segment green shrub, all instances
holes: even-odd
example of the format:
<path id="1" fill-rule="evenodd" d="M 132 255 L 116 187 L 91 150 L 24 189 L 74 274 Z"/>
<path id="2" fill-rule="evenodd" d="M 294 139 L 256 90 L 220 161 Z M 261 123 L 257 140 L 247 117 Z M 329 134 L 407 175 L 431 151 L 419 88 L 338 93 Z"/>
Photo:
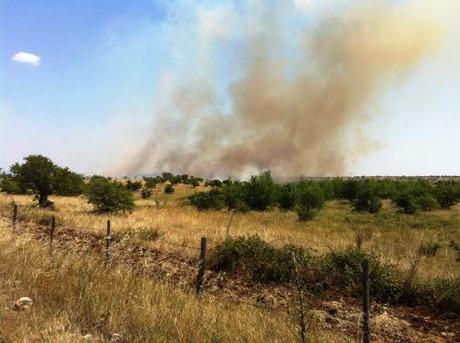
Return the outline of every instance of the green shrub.
<path id="1" fill-rule="evenodd" d="M 86 190 L 85 194 L 88 200 L 94 207 L 97 213 L 116 212 L 132 212 L 135 206 L 133 194 L 122 184 L 118 182 L 110 180 L 106 178 L 98 176 L 94 176 L 86 186 Z"/>
<path id="2" fill-rule="evenodd" d="M 370 268 L 369 283 L 371 297 L 380 302 L 414 304 L 420 303 L 436 306 L 447 311 L 460 312 L 460 279 L 414 283 L 408 292 L 404 275 L 392 266 L 381 262 L 377 255 L 367 253 L 357 249 L 349 249 L 342 251 L 333 251 L 321 256 L 313 256 L 302 248 L 289 245 L 278 249 L 256 236 L 248 237 L 229 238 L 219 245 L 212 253 L 210 257 L 210 268 L 217 271 L 224 271 L 248 278 L 253 281 L 268 283 L 282 283 L 300 279 L 307 289 L 318 294 L 328 294 L 332 292 L 346 296 L 361 297 L 362 263 L 364 259 L 368 259 Z M 428 243 L 422 246 L 424 256 L 432 256 L 440 249 L 437 244 Z M 295 257 L 297 268 L 296 273 L 293 257 Z"/>
<path id="3" fill-rule="evenodd" d="M 458 182 L 448 181 L 441 181 L 435 184 L 435 196 L 437 201 L 441 208 L 445 209 L 449 209 L 460 201 L 460 185 Z"/>
<path id="4" fill-rule="evenodd" d="M 409 192 L 405 192 L 398 194 L 393 200 L 394 204 L 396 205 L 400 212 L 407 214 L 414 214 L 418 211 L 419 207 L 416 197 L 411 193 Z"/>
<path id="5" fill-rule="evenodd" d="M 450 312 L 460 314 L 460 277 L 452 280 L 447 280 L 437 281 L 435 284 L 433 294 L 434 292 L 434 301 L 437 308 L 444 312 Z"/>
<path id="6" fill-rule="evenodd" d="M 274 203 L 275 199 L 275 184 L 273 180 L 269 171 L 267 171 L 255 176 L 251 176 L 250 180 L 243 184 L 243 193 L 244 201 L 251 210 L 262 211 L 269 209 Z"/>
<path id="7" fill-rule="evenodd" d="M 222 194 L 218 189 L 213 189 L 208 192 L 199 192 L 188 197 L 191 204 L 195 206 L 200 211 L 213 209 L 218 210 L 222 209 L 225 205 Z"/>
<path id="8" fill-rule="evenodd" d="M 152 189 L 156 187 L 156 185 L 158 182 L 157 178 L 153 177 L 143 177 L 144 183 L 145 181 L 144 187 L 148 189 Z"/>
<path id="9" fill-rule="evenodd" d="M 298 219 L 301 221 L 310 220 L 314 218 L 319 210 L 323 207 L 324 203 L 324 198 L 319 187 L 315 184 L 302 183 L 298 187 L 298 191 L 296 211 L 298 215 Z"/>
<path id="10" fill-rule="evenodd" d="M 221 187 L 222 185 L 222 181 L 217 179 L 213 179 L 215 180 L 208 180 L 205 182 L 205 186 L 214 187 Z"/>
<path id="11" fill-rule="evenodd" d="M 211 268 L 220 271 L 225 271 L 233 273 L 239 272 L 245 274 L 254 281 L 266 282 L 287 282 L 292 280 L 294 269 L 293 254 L 299 262 L 305 261 L 307 255 L 303 249 L 292 246 L 286 246 L 278 250 L 255 235 L 251 237 L 239 237 L 235 239 L 228 239 L 218 246 L 211 258 Z"/>
<path id="12" fill-rule="evenodd" d="M 128 189 L 130 191 L 136 191 L 142 188 L 142 182 L 140 181 L 134 181 L 128 180 L 126 184 L 125 185 L 126 189 Z"/>
<path id="13" fill-rule="evenodd" d="M 294 210 L 297 202 L 298 194 L 298 193 L 294 184 L 290 183 L 286 184 L 282 184 L 278 189 L 277 198 L 277 202 L 280 208 L 284 210 Z"/>
<path id="14" fill-rule="evenodd" d="M 152 189 L 145 187 L 144 186 L 141 190 L 141 197 L 144 199 L 149 199 L 152 195 Z"/>
<path id="15" fill-rule="evenodd" d="M 80 175 L 71 171 L 67 168 L 55 167 L 52 183 L 52 187 L 53 193 L 60 195 L 67 196 L 73 196 L 82 194 L 84 190 L 84 178 Z"/>
<path id="16" fill-rule="evenodd" d="M 165 187 L 164 189 L 164 193 L 169 194 L 171 194 L 175 192 L 175 190 L 172 184 L 168 183 Z"/>
<path id="17" fill-rule="evenodd" d="M 435 197 L 429 194 L 425 194 L 417 198 L 418 207 L 423 211 L 431 211 L 438 208 L 439 206 L 437 201 Z"/>
<path id="18" fill-rule="evenodd" d="M 382 204 L 382 203 L 381 199 L 375 196 L 363 194 L 360 194 L 357 199 L 353 200 L 352 206 L 353 210 L 359 212 L 363 212 L 376 213 L 380 211 Z"/>
<path id="19" fill-rule="evenodd" d="M 243 185 L 241 182 L 237 181 L 234 182 L 227 179 L 222 189 L 222 194 L 225 204 L 229 209 L 244 212 L 248 211 L 249 207 L 246 203 L 244 199 L 244 194 Z"/>
<path id="20" fill-rule="evenodd" d="M 328 253 L 322 259 L 322 273 L 329 288 L 354 296 L 359 296 L 360 294 L 362 275 L 362 262 L 366 257 L 369 261 L 370 270 L 369 281 L 370 292 L 373 297 L 385 302 L 394 302 L 398 299 L 402 289 L 402 276 L 393 267 L 381 263 L 376 255 L 366 253 L 361 250 L 353 249 L 348 250 Z"/>
<path id="21" fill-rule="evenodd" d="M 311 209 L 306 207 L 302 205 L 297 205 L 295 209 L 296 214 L 297 214 L 299 222 L 300 221 L 307 221 L 311 220 L 315 218 L 318 212 L 316 209 Z"/>
<path id="22" fill-rule="evenodd" d="M 0 191 L 5 192 L 8 194 L 24 194 L 25 190 L 23 189 L 18 181 L 16 181 L 10 176 L 5 175 L 1 178 L 0 183 Z"/>

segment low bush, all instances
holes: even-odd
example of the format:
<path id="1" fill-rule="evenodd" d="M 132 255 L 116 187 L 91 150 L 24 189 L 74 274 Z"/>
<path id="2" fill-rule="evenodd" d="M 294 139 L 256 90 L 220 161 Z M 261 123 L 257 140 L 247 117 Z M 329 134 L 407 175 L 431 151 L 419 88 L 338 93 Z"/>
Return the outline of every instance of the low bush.
<path id="1" fill-rule="evenodd" d="M 460 183 L 451 181 L 443 181 L 436 183 L 434 193 L 437 201 L 441 208 L 445 209 L 449 209 L 460 201 Z"/>
<path id="2" fill-rule="evenodd" d="M 429 194 L 425 194 L 421 196 L 416 199 L 419 208 L 423 211 L 431 211 L 438 208 L 439 207 L 438 203 L 436 199 L 433 195 Z"/>
<path id="3" fill-rule="evenodd" d="M 394 204 L 396 205 L 400 212 L 407 214 L 415 214 L 418 210 L 419 208 L 416 197 L 412 194 L 408 192 L 404 192 L 399 194 L 393 199 Z"/>
<path id="4" fill-rule="evenodd" d="M 280 186 L 279 186 L 277 194 L 277 202 L 281 210 L 294 210 L 297 203 L 298 195 L 297 189 L 296 188 L 294 184 L 290 183 L 286 184 L 284 184 Z"/>
<path id="5" fill-rule="evenodd" d="M 314 218 L 319 210 L 323 207 L 324 203 L 324 198 L 320 189 L 316 184 L 309 184 L 303 183 L 298 186 L 296 213 L 297 211 L 299 221 L 310 220 Z"/>
<path id="6" fill-rule="evenodd" d="M 136 191 L 142 188 L 142 182 L 140 181 L 134 181 L 128 180 L 126 184 L 125 185 L 126 188 L 131 191 Z"/>
<path id="7" fill-rule="evenodd" d="M 275 202 L 275 184 L 273 180 L 269 171 L 264 172 L 259 175 L 252 176 L 248 182 L 244 183 L 242 189 L 244 201 L 248 207 L 252 210 L 260 211 L 264 211 L 270 208 Z"/>
<path id="8" fill-rule="evenodd" d="M 189 196 L 189 200 L 191 204 L 195 206 L 200 211 L 213 209 L 217 210 L 222 209 L 225 205 L 222 193 L 217 189 L 213 189 L 208 192 L 199 192 Z"/>
<path id="9" fill-rule="evenodd" d="M 172 184 L 168 183 L 165 187 L 164 189 L 164 193 L 169 194 L 171 194 L 175 192 L 175 190 Z"/>
<path id="10" fill-rule="evenodd" d="M 141 197 L 144 199 L 149 199 L 152 195 L 152 189 L 145 187 L 144 186 L 141 190 Z"/>
<path id="11" fill-rule="evenodd" d="M 218 246 L 211 258 L 211 268 L 219 271 L 236 272 L 245 274 L 254 281 L 267 282 L 287 282 L 291 280 L 294 272 L 293 253 L 298 261 L 304 261 L 306 257 L 306 253 L 303 249 L 292 246 L 286 246 L 280 249 L 275 248 L 261 239 L 256 235 L 251 237 L 239 237 L 235 239 L 228 239 Z"/>
<path id="12" fill-rule="evenodd" d="M 440 310 L 444 312 L 449 312 L 453 313 L 460 314 L 460 277 L 452 280 L 448 280 L 436 281 L 432 287 L 433 289 L 434 296 L 433 296 L 436 307 Z"/>
<path id="13" fill-rule="evenodd" d="M 4 192 L 8 194 L 25 194 L 25 190 L 21 187 L 20 183 L 14 180 L 12 177 L 8 176 L 2 176 L 0 180 L 0 191 Z"/>
<path id="14" fill-rule="evenodd" d="M 378 197 L 377 192 L 370 183 L 362 183 L 359 188 L 354 199 L 352 201 L 352 205 L 353 211 L 360 212 L 364 212 L 375 213 L 379 212 L 382 205 L 382 200 Z"/>
<path id="15" fill-rule="evenodd" d="M 369 261 L 370 268 L 369 284 L 371 295 L 381 301 L 388 302 L 394 302 L 398 299 L 402 289 L 402 280 L 401 273 L 397 272 L 393 267 L 380 262 L 377 255 L 365 253 L 361 250 L 353 249 L 329 253 L 322 257 L 322 274 L 328 287 L 351 296 L 360 296 L 361 287 L 362 263 L 366 257 Z"/>
<path id="16" fill-rule="evenodd" d="M 295 256 L 301 275 L 298 276 L 304 279 L 307 286 L 312 290 L 334 290 L 343 294 L 354 296 L 360 296 L 361 274 L 361 265 L 364 258 L 368 258 L 370 262 L 370 288 L 373 296 L 382 301 L 395 301 L 400 294 L 402 285 L 400 274 L 391 267 L 381 263 L 376 255 L 367 254 L 360 250 L 350 249 L 345 251 L 329 253 L 323 256 L 315 257 L 311 255 L 303 249 L 295 246 L 285 246 L 281 248 L 276 248 L 262 240 L 257 236 L 251 237 L 239 237 L 235 239 L 228 239 L 218 246 L 211 260 L 212 268 L 219 271 L 245 274 L 254 281 L 267 282 L 288 282 L 293 280 L 294 267 L 293 256 Z"/>
<path id="17" fill-rule="evenodd" d="M 109 179 L 103 177 L 97 176 L 91 178 L 89 182 L 86 186 L 86 190 L 85 195 L 90 203 L 94 206 L 95 212 L 99 213 L 114 212 L 132 212 L 135 207 L 133 194 L 122 184 L 118 182 L 109 180 Z"/>
<path id="18" fill-rule="evenodd" d="M 253 281 L 268 283 L 279 283 L 292 282 L 296 279 L 300 278 L 309 291 L 319 294 L 323 292 L 334 292 L 343 295 L 357 297 L 361 296 L 362 265 L 363 259 L 368 259 L 370 266 L 370 296 L 380 302 L 414 304 L 421 303 L 438 307 L 447 311 L 460 312 L 460 280 L 439 280 L 432 282 L 419 282 L 412 285 L 409 292 L 406 288 L 405 275 L 390 265 L 381 262 L 377 255 L 367 253 L 357 249 L 349 249 L 342 251 L 333 251 L 321 256 L 314 256 L 302 248 L 290 245 L 279 248 L 275 247 L 256 236 L 248 237 L 229 238 L 215 248 L 210 257 L 210 268 L 217 271 L 224 271 L 248 278 Z M 437 252 L 440 247 L 436 244 L 427 243 L 422 247 L 424 256 L 431 256 Z M 295 273 L 294 256 L 298 267 Z"/>

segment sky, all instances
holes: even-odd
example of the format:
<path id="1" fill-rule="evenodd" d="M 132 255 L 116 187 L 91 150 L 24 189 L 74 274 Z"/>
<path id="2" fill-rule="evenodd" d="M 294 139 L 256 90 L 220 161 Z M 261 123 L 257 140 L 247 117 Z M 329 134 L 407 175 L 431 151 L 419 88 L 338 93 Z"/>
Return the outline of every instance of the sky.
<path id="1" fill-rule="evenodd" d="M 241 76 L 233 63 L 239 59 L 245 40 L 227 38 L 237 31 L 242 35 L 239 18 L 247 16 L 247 12 L 270 7 L 263 1 L 121 0 L 0 0 L 0 168 L 7 170 L 11 164 L 30 154 L 45 154 L 58 164 L 86 174 L 101 173 L 106 175 L 126 172 L 119 168 L 152 142 L 152 128 L 169 90 L 176 84 L 192 80 L 194 75 L 206 74 L 212 85 L 219 111 L 232 116 L 230 88 Z M 365 108 L 373 113 L 360 129 L 370 148 L 348 163 L 346 175 L 460 175 L 460 165 L 460 30 L 456 18 L 460 14 L 454 1 L 417 0 L 428 4 L 429 14 L 442 25 L 444 38 L 438 47 Z M 330 1 L 316 0 L 274 0 L 276 10 L 290 9 L 287 24 L 290 33 L 313 27 L 324 12 L 339 12 L 359 1 L 345 0 Z M 297 50 L 287 41 L 276 47 L 279 53 L 295 60 Z M 148 164 L 133 172 L 157 172 L 161 166 Z M 250 31 L 264 30 L 263 25 Z M 398 4 L 411 1 L 393 0 Z M 181 137 L 179 128 L 173 133 Z M 186 92 L 193 95 L 193 86 Z"/>

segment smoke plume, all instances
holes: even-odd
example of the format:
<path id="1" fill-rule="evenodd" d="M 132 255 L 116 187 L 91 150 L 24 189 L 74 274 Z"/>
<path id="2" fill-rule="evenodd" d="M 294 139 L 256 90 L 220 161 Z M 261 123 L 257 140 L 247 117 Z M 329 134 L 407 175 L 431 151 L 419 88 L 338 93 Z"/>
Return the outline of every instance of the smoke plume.
<path id="1" fill-rule="evenodd" d="M 303 25 L 295 25 L 296 19 L 308 14 L 309 6 L 298 8 L 283 1 L 272 3 L 251 1 L 243 11 L 230 7 L 219 10 L 218 20 L 228 20 L 229 28 L 223 29 L 212 21 L 212 11 L 201 16 L 209 20 L 198 28 L 200 39 L 197 56 L 188 75 L 165 75 L 161 94 L 157 97 L 151 134 L 143 149 L 122 168 L 125 173 L 170 171 L 204 176 L 239 177 L 268 168 L 277 178 L 304 175 L 344 175 L 357 158 L 374 150 L 373 138 L 363 135 L 363 127 L 372 119 L 379 100 L 390 88 L 405 79 L 422 60 L 436 50 L 442 36 L 442 31 L 436 22 L 424 16 L 415 3 L 395 4 L 388 1 L 360 1 L 353 6 L 346 6 L 336 11 L 324 9 Z M 217 51 L 226 51 L 228 45 L 238 51 L 227 65 L 225 72 L 231 75 L 222 95 L 212 67 Z"/>

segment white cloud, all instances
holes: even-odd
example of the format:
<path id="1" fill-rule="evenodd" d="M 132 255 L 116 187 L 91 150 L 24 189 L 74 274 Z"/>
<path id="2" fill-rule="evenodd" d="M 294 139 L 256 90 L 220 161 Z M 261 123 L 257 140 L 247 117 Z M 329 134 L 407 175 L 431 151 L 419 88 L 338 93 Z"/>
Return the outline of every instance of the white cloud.
<path id="1" fill-rule="evenodd" d="M 13 56 L 12 56 L 11 60 L 19 63 L 35 65 L 36 66 L 40 64 L 41 57 L 32 53 L 22 52 L 18 52 Z"/>

